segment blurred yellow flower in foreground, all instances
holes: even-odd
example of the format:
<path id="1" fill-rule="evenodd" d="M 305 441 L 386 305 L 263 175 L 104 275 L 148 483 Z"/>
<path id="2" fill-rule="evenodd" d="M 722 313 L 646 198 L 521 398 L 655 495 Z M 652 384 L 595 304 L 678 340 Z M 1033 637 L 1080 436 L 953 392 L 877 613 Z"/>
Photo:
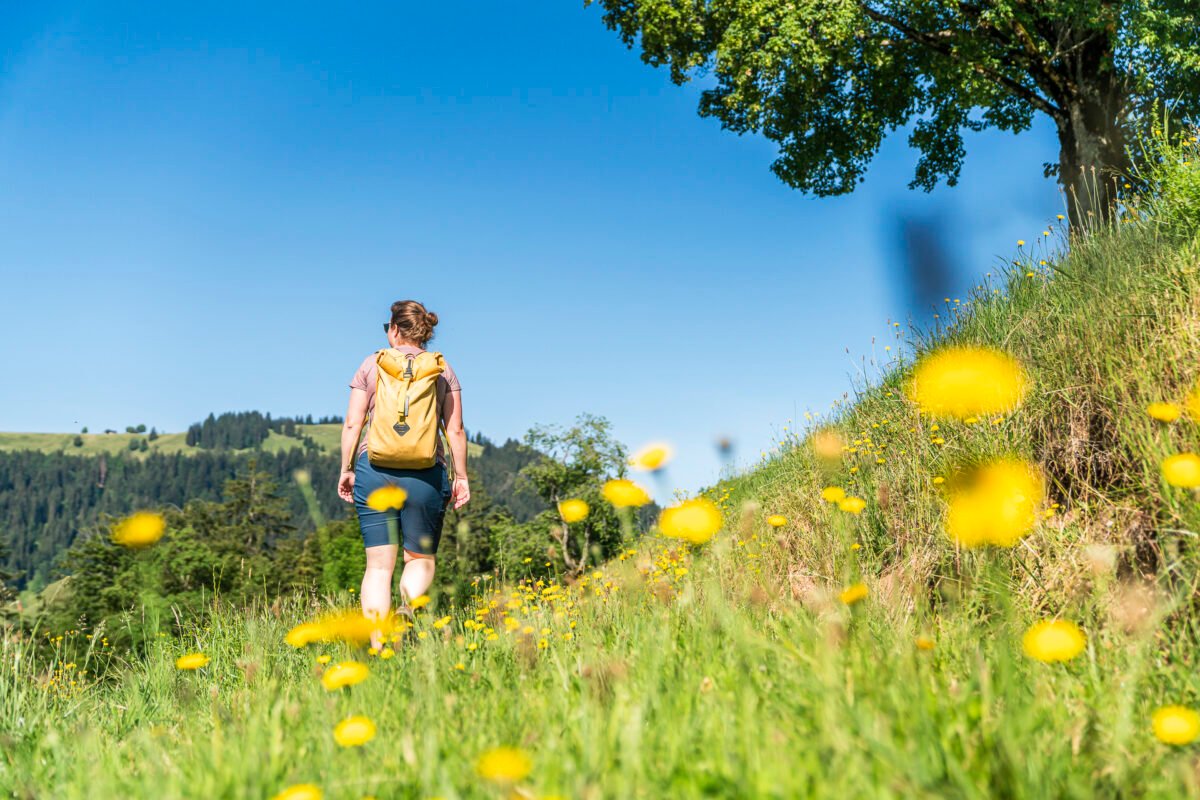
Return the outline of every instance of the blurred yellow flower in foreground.
<path id="1" fill-rule="evenodd" d="M 810 438 L 811 446 L 819 459 L 826 462 L 833 462 L 841 459 L 844 445 L 844 441 L 836 430 L 827 429 L 814 433 Z"/>
<path id="2" fill-rule="evenodd" d="M 155 543 L 161 539 L 165 530 L 165 519 L 161 514 L 154 512 L 147 512 L 143 511 L 134 514 L 118 522 L 112 530 L 111 539 L 115 544 L 134 549 L 146 547 Z"/>
<path id="3" fill-rule="evenodd" d="M 860 582 L 846 587 L 839 595 L 839 600 L 846 605 L 852 605 L 859 602 L 867 597 L 869 592 L 867 586 Z"/>
<path id="4" fill-rule="evenodd" d="M 407 492 L 401 487 L 394 485 L 386 485 L 371 492 L 366 501 L 367 506 L 371 509 L 378 511 L 385 511 L 391 509 L 402 509 L 407 498 Z"/>
<path id="5" fill-rule="evenodd" d="M 1200 737 L 1200 715 L 1195 710 L 1177 705 L 1172 705 L 1158 708 L 1152 716 L 1152 728 L 1157 739 L 1167 744 L 1178 745 L 1188 744 Z"/>
<path id="6" fill-rule="evenodd" d="M 1200 457 L 1193 453 L 1186 452 L 1170 456 L 1163 460 L 1161 467 L 1161 471 L 1164 478 L 1169 484 L 1177 487 L 1194 488 L 1200 486 Z"/>
<path id="7" fill-rule="evenodd" d="M 946 531 L 953 540 L 965 547 L 978 547 L 991 544 L 1002 547 L 1012 547 L 1033 528 L 1036 521 L 1036 510 L 1043 498 L 1043 482 L 1038 470 L 1020 461 L 1004 460 L 983 467 L 975 472 L 969 484 L 955 491 L 950 498 L 946 521 Z"/>
<path id="8" fill-rule="evenodd" d="M 427 595 L 424 594 L 412 599 L 409 603 L 409 607 L 414 611 L 424 607 L 431 602 L 431 598 Z"/>
<path id="9" fill-rule="evenodd" d="M 369 676 L 369 668 L 363 663 L 354 661 L 341 662 L 326 670 L 321 678 L 321 682 L 326 691 L 332 691 L 361 683 Z"/>
<path id="10" fill-rule="evenodd" d="M 822 499 L 831 503 L 837 503 L 846 497 L 845 491 L 841 487 L 833 486 L 829 486 L 822 489 L 821 494 Z"/>
<path id="11" fill-rule="evenodd" d="M 296 784 L 285 789 L 274 796 L 271 800 L 322 800 L 323 796 L 322 790 L 317 786 L 313 784 Z"/>
<path id="12" fill-rule="evenodd" d="M 1161 402 L 1155 402 L 1149 404 L 1146 408 L 1146 413 L 1151 417 L 1159 421 L 1167 423 L 1174 422 L 1179 419 L 1182 413 L 1182 409 L 1177 405 L 1173 403 Z"/>
<path id="13" fill-rule="evenodd" d="M 333 732 L 334 739 L 341 747 L 355 747 L 360 746 L 372 740 L 376 734 L 376 726 L 370 718 L 360 715 L 349 717 L 338 723 Z"/>
<path id="14" fill-rule="evenodd" d="M 866 508 L 866 501 L 862 498 L 854 496 L 850 496 L 840 500 L 837 503 L 839 510 L 856 515 L 860 514 Z"/>
<path id="15" fill-rule="evenodd" d="M 778 528 L 787 524 L 787 517 L 782 515 L 771 515 L 767 517 L 767 524 L 774 528 Z"/>
<path id="16" fill-rule="evenodd" d="M 683 539 L 696 544 L 707 542 L 722 526 L 722 515 L 715 502 L 702 497 L 686 501 L 676 506 L 663 510 L 660 520 L 660 528 L 666 536 Z"/>
<path id="17" fill-rule="evenodd" d="M 650 498 L 647 492 L 634 482 L 624 479 L 614 479 L 606 482 L 602 489 L 602 493 L 606 500 L 616 507 L 640 507 L 650 502 Z"/>
<path id="18" fill-rule="evenodd" d="M 935 643 L 933 639 L 925 636 L 918 636 L 915 641 L 916 647 L 921 650 L 926 651 L 934 649 Z"/>
<path id="19" fill-rule="evenodd" d="M 528 755 L 519 749 L 507 747 L 498 747 L 490 750 L 481 755 L 476 764 L 477 773 L 484 779 L 495 783 L 504 784 L 514 783 L 523 779 L 529 775 L 532 770 L 532 762 Z"/>
<path id="20" fill-rule="evenodd" d="M 291 629 L 285 637 L 285 642 L 290 645 L 296 648 L 301 648 L 314 641 L 319 641 L 323 639 L 324 635 L 324 630 L 320 624 L 312 622 L 307 622 L 296 626 Z"/>
<path id="21" fill-rule="evenodd" d="M 1045 620 L 1032 625 L 1024 635 L 1022 644 L 1024 653 L 1031 658 L 1048 663 L 1069 661 L 1079 655 L 1086 647 L 1086 637 L 1075 623 L 1065 620 Z"/>
<path id="22" fill-rule="evenodd" d="M 176 661 L 176 668 L 180 670 L 196 670 L 208 664 L 210 660 L 208 656 L 202 653 L 196 652 L 180 656 Z"/>
<path id="23" fill-rule="evenodd" d="M 630 457 L 629 462 L 634 469 L 656 471 L 666 466 L 673 456 L 672 448 L 667 443 L 652 443 L 642 448 Z"/>
<path id="24" fill-rule="evenodd" d="M 358 610 L 343 610 L 329 613 L 314 621 L 303 623 L 292 628 L 286 636 L 285 641 L 293 647 L 300 648 L 314 642 L 342 641 L 361 644 L 367 642 L 373 634 L 384 635 L 389 633 L 395 628 L 395 618 L 390 614 L 377 619 L 368 617 Z"/>
<path id="25" fill-rule="evenodd" d="M 975 416 L 1008 412 L 1017 407 L 1025 395 L 1028 383 L 1024 370 L 1014 358 L 1000 351 L 978 347 L 949 347 L 927 354 L 918 363 L 909 381 L 907 395 L 923 412 L 935 417 L 951 417 L 963 419 Z"/>
<path id="26" fill-rule="evenodd" d="M 590 509 L 586 501 L 579 499 L 568 499 L 559 503 L 558 508 L 561 516 L 565 522 L 572 523 L 581 521 L 587 517 Z"/>

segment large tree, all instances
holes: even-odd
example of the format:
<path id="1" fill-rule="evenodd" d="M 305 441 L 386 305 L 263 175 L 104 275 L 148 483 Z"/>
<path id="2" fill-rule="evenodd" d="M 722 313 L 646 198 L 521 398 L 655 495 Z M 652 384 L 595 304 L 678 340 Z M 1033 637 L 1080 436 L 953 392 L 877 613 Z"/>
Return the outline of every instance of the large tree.
<path id="1" fill-rule="evenodd" d="M 584 0 L 604 7 L 604 21 L 651 66 L 667 66 L 676 84 L 710 72 L 716 81 L 702 93 L 699 110 L 737 133 L 760 132 L 780 146 L 773 170 L 788 185 L 823 196 L 852 192 L 887 132 L 912 124 L 909 143 L 921 153 L 912 186 L 929 190 L 941 179 L 956 184 L 964 156 L 963 131 L 992 127 L 1017 132 L 1027 129 L 1038 112 L 1053 119 L 1061 145 L 1058 162 L 1045 165 L 1067 192 L 1073 225 L 1109 215 L 1117 177 L 1128 168 L 1129 127 L 1160 103 L 1173 106 L 1176 117 L 1193 118 L 1200 103 L 1200 0 L 1008 0 L 965 2 L 938 0 Z"/>

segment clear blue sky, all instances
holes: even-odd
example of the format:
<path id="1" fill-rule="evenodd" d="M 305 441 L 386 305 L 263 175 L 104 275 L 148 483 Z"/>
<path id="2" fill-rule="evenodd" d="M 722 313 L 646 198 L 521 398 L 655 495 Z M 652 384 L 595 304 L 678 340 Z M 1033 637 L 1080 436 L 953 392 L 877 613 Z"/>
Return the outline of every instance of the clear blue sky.
<path id="1" fill-rule="evenodd" d="M 999 133 L 971 135 L 961 185 L 927 194 L 906 190 L 916 158 L 899 135 L 888 141 L 858 193 L 822 200 L 786 188 L 769 171 L 774 149 L 763 138 L 735 136 L 696 115 L 697 86 L 677 87 L 627 49 L 582 2 L 195 3 L 47 2 L 10 6 L 0 37 L 0 375 L 0 429 L 45 432 L 145 424 L 176 431 L 214 411 L 256 409 L 277 414 L 343 413 L 350 373 L 382 341 L 380 327 L 392 299 L 420 298 L 443 319 L 436 342 L 462 378 L 467 426 L 500 441 L 540 423 L 566 423 L 583 410 L 606 416 L 629 445 L 665 438 L 680 451 L 670 482 L 693 490 L 716 477 L 715 437 L 732 436 L 741 461 L 754 461 L 788 419 L 825 408 L 846 390 L 873 341 L 911 310 L 897 278 L 897 215 L 936 216 L 962 266 L 955 292 L 1013 252 L 1016 238 L 1033 238 L 1062 206 L 1055 185 L 1041 176 L 1041 163 L 1058 157 L 1053 132 L 1046 124 L 1018 137 Z"/>

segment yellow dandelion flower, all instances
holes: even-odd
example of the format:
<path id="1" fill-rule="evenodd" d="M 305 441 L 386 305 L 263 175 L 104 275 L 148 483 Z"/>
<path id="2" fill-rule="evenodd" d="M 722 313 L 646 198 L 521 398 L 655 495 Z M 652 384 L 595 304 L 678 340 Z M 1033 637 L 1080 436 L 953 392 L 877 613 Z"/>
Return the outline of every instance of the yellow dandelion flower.
<path id="1" fill-rule="evenodd" d="M 369 508 L 378 511 L 385 511 L 391 509 L 402 509 L 407 498 L 407 492 L 401 487 L 394 485 L 385 485 L 371 492 L 367 499 L 366 503 Z"/>
<path id="2" fill-rule="evenodd" d="M 376 734 L 376 726 L 370 718 L 360 715 L 348 717 L 337 724 L 333 732 L 334 740 L 342 747 L 358 747 L 372 740 Z"/>
<path id="3" fill-rule="evenodd" d="M 684 539 L 695 544 L 701 544 L 708 541 L 722 526 L 722 514 L 717 505 L 707 498 L 695 498 L 663 511 L 659 523 L 660 528 L 666 536 Z"/>
<path id="4" fill-rule="evenodd" d="M 767 524 L 774 528 L 782 527 L 787 524 L 787 519 L 784 515 L 771 515 L 767 517 Z"/>
<path id="5" fill-rule="evenodd" d="M 934 649 L 935 643 L 933 639 L 925 636 L 918 636 L 915 641 L 915 645 L 919 650 L 928 651 Z"/>
<path id="6" fill-rule="evenodd" d="M 1146 408 L 1146 413 L 1156 420 L 1166 423 L 1171 423 L 1178 420 L 1182 414 L 1182 409 L 1177 405 L 1173 403 L 1163 402 L 1155 402 L 1149 404 Z"/>
<path id="7" fill-rule="evenodd" d="M 395 651 L 390 647 L 385 647 L 380 651 L 379 655 L 381 659 L 386 660 L 393 658 L 395 655 Z"/>
<path id="8" fill-rule="evenodd" d="M 203 667 L 209 663 L 210 659 L 207 655 L 199 652 L 195 652 L 180 656 L 176 661 L 176 669 L 191 671 Z"/>
<path id="9" fill-rule="evenodd" d="M 931 482 L 935 485 L 940 485 L 945 482 L 945 478 L 942 476 L 935 476 Z"/>
<path id="10" fill-rule="evenodd" d="M 415 611 L 424 607 L 431 602 L 431 598 L 427 595 L 421 595 L 412 599 L 409 604 L 410 608 Z"/>
<path id="11" fill-rule="evenodd" d="M 433 627 L 436 629 L 440 629 L 444 627 L 449 624 L 452 620 L 451 616 L 445 616 L 440 618 L 433 623 Z"/>
<path id="12" fill-rule="evenodd" d="M 1177 705 L 1171 705 L 1157 709 L 1154 713 L 1152 719 L 1152 726 L 1154 734 L 1161 742 L 1173 745 L 1183 745 L 1188 744 L 1200 737 L 1200 715 L 1195 710 Z"/>
<path id="13" fill-rule="evenodd" d="M 851 551 L 857 551 L 861 550 L 861 544 L 856 542 L 851 544 L 850 547 Z"/>
<path id="14" fill-rule="evenodd" d="M 839 600 L 846 605 L 853 605 L 865 599 L 868 595 L 869 591 L 866 585 L 860 582 L 849 586 L 839 593 Z"/>
<path id="15" fill-rule="evenodd" d="M 134 549 L 148 547 L 161 539 L 165 530 L 165 519 L 161 514 L 154 512 L 147 512 L 143 511 L 134 514 L 122 520 L 115 525 L 111 534 L 111 539 L 115 544 Z"/>
<path id="16" fill-rule="evenodd" d="M 568 499 L 559 503 L 558 508 L 562 519 L 567 523 L 573 523 L 581 521 L 587 517 L 589 513 L 589 506 L 586 501 L 579 499 Z"/>
<path id="17" fill-rule="evenodd" d="M 960 419 L 1011 411 L 1021 402 L 1027 390 L 1028 381 L 1021 365 L 1010 356 L 1000 351 L 978 347 L 949 347 L 926 355 L 918 363 L 908 384 L 908 396 L 923 412 L 935 417 L 951 417 Z"/>
<path id="18" fill-rule="evenodd" d="M 950 499 L 945 523 L 947 534 L 963 547 L 977 547 L 987 545 L 1011 547 L 1032 530 L 1037 520 L 1036 510 L 1042 501 L 1044 490 L 1042 477 L 1035 468 L 1022 462 L 1006 460 L 983 466 L 975 472 L 969 483 L 952 494 Z"/>
<path id="19" fill-rule="evenodd" d="M 314 784 L 297 784 L 286 788 L 274 796 L 271 800 L 322 800 L 323 796 L 322 790 Z"/>
<path id="20" fill-rule="evenodd" d="M 369 676 L 369 668 L 364 663 L 353 661 L 346 661 L 337 664 L 327 669 L 321 677 L 321 682 L 326 691 L 332 691 L 361 683 Z"/>
<path id="21" fill-rule="evenodd" d="M 863 498 L 854 496 L 849 496 L 837 502 L 839 510 L 856 515 L 860 514 L 866 508 L 866 502 Z"/>
<path id="22" fill-rule="evenodd" d="M 498 747 L 487 751 L 480 756 L 476 765 L 476 771 L 483 779 L 499 784 L 511 784 L 523 780 L 532 772 L 532 760 L 520 749 L 508 747 Z"/>
<path id="23" fill-rule="evenodd" d="M 642 448 L 630 457 L 629 464 L 635 469 L 649 471 L 658 471 L 667 465 L 673 456 L 673 451 L 669 444 L 662 443 L 652 443 Z"/>
<path id="24" fill-rule="evenodd" d="M 650 503 L 650 498 L 646 490 L 631 481 L 624 479 L 614 479 L 606 482 L 602 489 L 602 494 L 609 503 L 616 507 L 639 507 Z"/>
<path id="25" fill-rule="evenodd" d="M 1200 487 L 1200 456 L 1190 452 L 1186 452 L 1173 455 L 1164 459 L 1161 464 L 1161 471 L 1164 479 L 1171 485 L 1179 487 L 1190 488 Z"/>
<path id="26" fill-rule="evenodd" d="M 324 639 L 324 628 L 318 623 L 309 622 L 303 623 L 292 628 L 285 637 L 285 642 L 295 648 L 301 648 L 314 641 L 318 641 Z"/>
<path id="27" fill-rule="evenodd" d="M 318 656 L 316 660 L 318 664 L 324 665 L 329 663 L 332 657 L 328 654 L 323 654 Z"/>
<path id="28" fill-rule="evenodd" d="M 838 503 L 846 497 L 845 491 L 841 487 L 833 486 L 829 486 L 822 489 L 821 494 L 822 499 L 831 503 Z"/>
<path id="29" fill-rule="evenodd" d="M 1078 656 L 1086 647 L 1086 636 L 1075 623 L 1065 620 L 1045 620 L 1034 624 L 1023 636 L 1023 651 L 1029 657 L 1046 663 L 1063 662 L 1068 661 Z"/>

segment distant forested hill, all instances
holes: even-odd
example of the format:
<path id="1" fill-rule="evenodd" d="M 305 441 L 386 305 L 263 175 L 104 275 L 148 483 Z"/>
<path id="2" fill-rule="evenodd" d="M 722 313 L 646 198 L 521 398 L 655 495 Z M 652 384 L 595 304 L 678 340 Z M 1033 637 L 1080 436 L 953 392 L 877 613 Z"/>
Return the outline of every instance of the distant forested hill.
<path id="1" fill-rule="evenodd" d="M 275 479 L 288 502 L 293 524 L 303 532 L 315 527 L 293 475 L 299 469 L 309 471 L 320 512 L 328 519 L 343 518 L 352 511 L 335 493 L 341 425 L 337 418 L 272 419 L 255 411 L 211 417 L 190 427 L 186 434 L 159 434 L 142 426 L 130 426 L 126 433 L 52 434 L 0 433 L 0 545 L 7 544 L 7 554 L 0 562 L 0 570 L 15 573 L 17 586 L 40 587 L 55 576 L 60 555 L 104 515 L 119 517 L 141 508 L 181 507 L 190 499 L 220 500 L 227 480 L 249 471 L 252 464 Z M 538 454 L 512 440 L 498 446 L 476 433 L 470 444 L 470 471 L 480 504 L 494 505 L 516 521 L 527 521 L 545 507 L 535 495 L 518 489 L 516 474 Z"/>

